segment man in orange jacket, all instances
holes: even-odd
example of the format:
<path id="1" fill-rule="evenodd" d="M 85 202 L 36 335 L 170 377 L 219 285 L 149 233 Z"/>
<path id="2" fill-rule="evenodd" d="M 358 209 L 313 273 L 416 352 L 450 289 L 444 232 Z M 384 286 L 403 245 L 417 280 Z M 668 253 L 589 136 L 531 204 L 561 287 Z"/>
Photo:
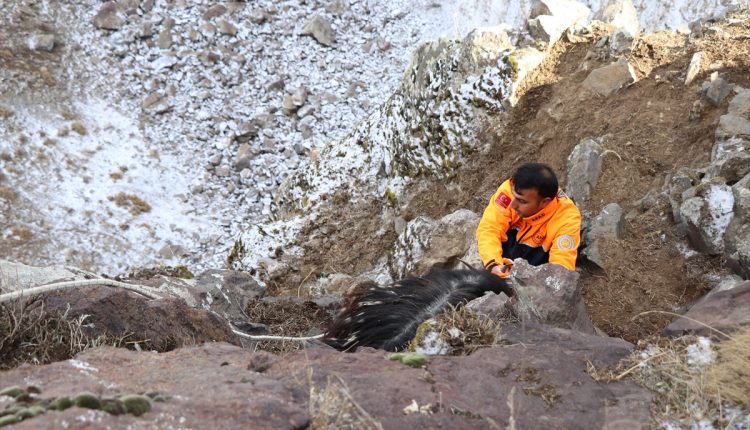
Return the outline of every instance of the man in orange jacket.
<path id="1" fill-rule="evenodd" d="M 546 263 L 559 264 L 570 270 L 574 270 L 580 238 L 581 216 L 573 201 L 560 189 L 554 172 L 549 166 L 539 163 L 528 163 L 519 167 L 512 176 L 501 185 L 491 198 L 477 229 L 477 236 L 479 253 L 485 268 L 502 277 L 508 277 L 514 259 L 521 258 L 536 266 Z"/>

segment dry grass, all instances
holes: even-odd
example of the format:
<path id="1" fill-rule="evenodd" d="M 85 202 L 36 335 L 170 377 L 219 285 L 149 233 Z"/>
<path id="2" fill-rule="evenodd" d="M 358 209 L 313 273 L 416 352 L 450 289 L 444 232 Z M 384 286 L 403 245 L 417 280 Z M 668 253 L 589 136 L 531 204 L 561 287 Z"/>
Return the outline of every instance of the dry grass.
<path id="1" fill-rule="evenodd" d="M 716 358 L 708 364 L 691 363 L 689 350 L 697 345 L 699 338 L 692 336 L 686 336 L 676 339 L 654 338 L 637 350 L 616 370 L 596 369 L 590 365 L 589 372 L 594 379 L 606 381 L 620 380 L 627 377 L 656 393 L 652 411 L 652 418 L 656 427 L 666 422 L 678 422 L 686 424 L 707 420 L 719 428 L 729 428 L 737 419 L 737 408 L 742 409 L 744 415 L 750 414 L 750 327 L 742 327 L 718 343 L 712 343 L 712 349 L 716 354 Z"/>
<path id="2" fill-rule="evenodd" d="M 316 430 L 363 429 L 382 430 L 383 426 L 358 404 L 352 396 L 346 384 L 339 376 L 329 375 L 325 387 L 321 388 L 310 381 L 310 388 L 309 411 L 311 419 L 310 429 Z"/>
<path id="3" fill-rule="evenodd" d="M 40 297 L 7 303 L 0 306 L 0 370 L 5 370 L 13 368 L 23 363 L 42 364 L 68 359 L 86 349 L 106 344 L 113 344 L 117 346 L 122 341 L 114 338 L 98 337 L 94 339 L 87 337 L 81 329 L 86 317 L 71 319 L 62 314 L 46 311 L 44 299 Z"/>
<path id="4" fill-rule="evenodd" d="M 512 321 L 512 317 L 498 320 L 479 314 L 465 307 L 457 308 L 453 307 L 437 317 L 437 329 L 440 334 L 440 338 L 446 341 L 452 349 L 451 355 L 469 355 L 481 348 L 496 345 L 499 340 L 500 332 L 503 326 Z M 460 334 L 456 337 L 450 334 L 453 328 L 460 330 Z"/>
<path id="5" fill-rule="evenodd" d="M 328 313 L 313 302 L 300 302 L 287 299 L 269 300 L 253 299 L 246 305 L 245 312 L 249 321 L 266 325 L 271 334 L 283 336 L 309 336 L 311 329 L 321 330 L 330 324 L 331 317 Z M 277 354 L 284 355 L 304 348 L 305 343 L 297 341 L 263 341 L 256 344 L 255 348 Z"/>
<path id="6" fill-rule="evenodd" d="M 133 194 L 129 194 L 121 192 L 114 196 L 110 196 L 109 200 L 113 201 L 119 207 L 127 208 L 132 215 L 136 216 L 151 211 L 151 206 L 141 198 Z"/>

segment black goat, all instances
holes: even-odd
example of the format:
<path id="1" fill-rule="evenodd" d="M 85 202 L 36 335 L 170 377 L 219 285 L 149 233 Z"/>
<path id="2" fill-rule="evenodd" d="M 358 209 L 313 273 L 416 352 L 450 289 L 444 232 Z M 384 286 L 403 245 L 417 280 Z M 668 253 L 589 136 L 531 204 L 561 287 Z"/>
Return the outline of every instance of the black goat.
<path id="1" fill-rule="evenodd" d="M 415 335 L 420 324 L 450 306 L 458 306 L 484 295 L 488 290 L 497 293 L 502 292 L 509 296 L 513 296 L 513 290 L 506 281 L 486 271 L 478 270 L 456 270 L 452 271 L 433 271 L 421 277 L 410 277 L 396 282 L 388 288 L 383 288 L 369 282 L 349 297 L 342 310 L 329 326 L 321 340 L 340 350 L 353 351 L 361 345 L 391 351 L 403 350 Z"/>

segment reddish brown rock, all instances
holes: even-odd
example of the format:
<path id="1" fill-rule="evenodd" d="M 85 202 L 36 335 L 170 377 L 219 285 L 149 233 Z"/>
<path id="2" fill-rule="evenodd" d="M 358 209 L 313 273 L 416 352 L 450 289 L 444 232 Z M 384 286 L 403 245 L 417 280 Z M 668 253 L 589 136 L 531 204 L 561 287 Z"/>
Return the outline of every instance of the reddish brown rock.
<path id="1" fill-rule="evenodd" d="M 32 382 L 42 392 L 38 395 L 42 399 L 76 394 L 86 390 L 103 397 L 158 392 L 163 401 L 154 401 L 152 410 L 139 417 L 128 414 L 116 416 L 100 411 L 74 407 L 62 412 L 49 411 L 37 417 L 28 419 L 13 427 L 19 429 L 57 429 L 64 428 L 91 429 L 120 428 L 143 429 L 169 429 L 182 428 L 219 430 L 244 428 L 263 429 L 304 429 L 308 421 L 307 412 L 289 387 L 256 371 L 257 365 L 267 353 L 254 353 L 223 343 L 181 349 L 167 353 L 142 353 L 107 347 L 87 351 L 78 355 L 75 359 L 43 366 L 25 366 L 0 374 L 3 386 L 17 385 L 24 388 Z"/>
<path id="2" fill-rule="evenodd" d="M 690 333 L 707 336 L 714 333 L 711 328 L 725 333 L 746 325 L 750 324 L 750 282 L 745 282 L 739 286 L 704 297 L 697 302 L 683 315 L 687 318 L 680 317 L 673 321 L 664 331 L 664 335 L 677 337 Z"/>
<path id="3" fill-rule="evenodd" d="M 102 286 L 68 290 L 51 295 L 48 299 L 49 309 L 64 312 L 74 318 L 83 315 L 88 315 L 85 321 L 87 334 L 94 336 L 106 333 L 115 336 L 128 335 L 127 341 L 139 341 L 144 349 L 155 349 L 161 351 L 166 351 L 185 345 L 214 341 L 238 342 L 225 319 L 212 312 L 189 307 L 184 300 L 171 297 L 153 300 L 125 290 Z"/>

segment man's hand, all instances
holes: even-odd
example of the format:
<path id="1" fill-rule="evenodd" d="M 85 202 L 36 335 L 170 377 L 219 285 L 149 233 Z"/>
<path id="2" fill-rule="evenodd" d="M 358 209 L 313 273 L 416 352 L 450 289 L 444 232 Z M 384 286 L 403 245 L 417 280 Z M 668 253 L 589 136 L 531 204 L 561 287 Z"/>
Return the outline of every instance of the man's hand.
<path id="1" fill-rule="evenodd" d="M 492 273 L 504 279 L 510 276 L 511 269 L 513 265 L 513 261 L 507 258 L 503 258 L 502 264 L 496 265 L 491 269 L 491 273 Z"/>

